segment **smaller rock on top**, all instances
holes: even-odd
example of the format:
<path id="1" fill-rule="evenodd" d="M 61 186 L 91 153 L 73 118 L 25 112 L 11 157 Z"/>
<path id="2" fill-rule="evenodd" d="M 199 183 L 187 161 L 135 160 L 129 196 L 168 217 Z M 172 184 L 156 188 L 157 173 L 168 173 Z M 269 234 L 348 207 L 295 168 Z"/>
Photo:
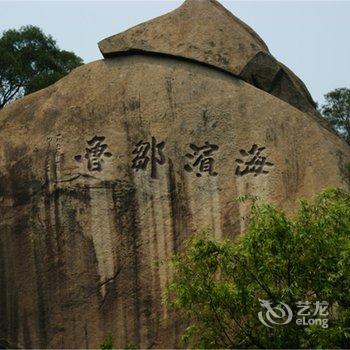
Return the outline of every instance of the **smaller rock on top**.
<path id="1" fill-rule="evenodd" d="M 272 56 L 266 45 L 256 32 L 227 10 L 217 0 L 187 0 L 177 9 L 169 13 L 138 25 L 126 31 L 107 38 L 98 43 L 99 48 L 105 59 L 128 53 L 168 55 L 191 60 L 223 70 L 281 99 L 302 111 L 317 117 L 318 113 L 310 94 L 301 80 L 291 71 Z"/>

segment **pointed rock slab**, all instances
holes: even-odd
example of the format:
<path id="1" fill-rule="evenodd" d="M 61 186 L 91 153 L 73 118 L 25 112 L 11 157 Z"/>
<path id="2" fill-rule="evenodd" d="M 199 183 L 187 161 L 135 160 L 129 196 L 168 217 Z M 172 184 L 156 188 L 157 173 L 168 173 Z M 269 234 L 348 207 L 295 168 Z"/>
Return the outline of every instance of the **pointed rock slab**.
<path id="1" fill-rule="evenodd" d="M 167 14 L 136 26 L 126 31 L 103 40 L 98 44 L 103 57 L 108 58 L 127 53 L 148 53 L 175 56 L 185 59 L 193 60 L 222 69 L 263 90 L 279 98 L 302 111 L 317 117 L 319 116 L 311 96 L 302 81 L 292 72 L 273 57 L 269 52 L 268 48 L 261 38 L 251 28 L 236 17 L 215 0 L 188 0 L 177 9 Z M 324 121 L 318 118 L 320 122 L 327 126 Z"/>
<path id="2" fill-rule="evenodd" d="M 238 76 L 248 62 L 259 52 L 268 52 L 268 48 L 259 36 L 250 28 L 220 5 L 217 1 L 205 0 L 189 0 L 177 9 L 165 15 L 141 24 L 126 31 L 103 40 L 99 43 L 99 47 L 104 57 L 110 57 L 126 51 L 135 50 L 173 55 L 194 60 L 221 68 Z"/>

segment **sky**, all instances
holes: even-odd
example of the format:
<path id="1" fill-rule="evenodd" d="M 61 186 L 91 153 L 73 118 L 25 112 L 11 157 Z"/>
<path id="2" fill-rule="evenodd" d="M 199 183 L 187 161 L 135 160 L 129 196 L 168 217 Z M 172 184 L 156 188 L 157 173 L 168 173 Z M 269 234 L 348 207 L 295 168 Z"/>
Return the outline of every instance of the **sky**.
<path id="1" fill-rule="evenodd" d="M 230 1 L 220 1 L 225 7 L 254 29 L 265 41 L 273 55 L 288 67 L 303 80 L 315 100 L 322 104 L 324 94 L 338 87 L 350 87 L 350 1 L 242 1 L 232 0 Z M 77 53 L 86 63 L 103 58 L 97 47 L 97 42 L 104 38 L 115 34 L 147 20 L 166 13 L 178 7 L 183 1 L 164 0 L 152 1 L 145 0 L 141 1 L 50 1 L 4 1 L 0 0 L 0 32 L 12 28 L 17 28 L 29 24 L 39 26 L 47 34 L 51 34 L 56 40 L 59 48 Z"/>

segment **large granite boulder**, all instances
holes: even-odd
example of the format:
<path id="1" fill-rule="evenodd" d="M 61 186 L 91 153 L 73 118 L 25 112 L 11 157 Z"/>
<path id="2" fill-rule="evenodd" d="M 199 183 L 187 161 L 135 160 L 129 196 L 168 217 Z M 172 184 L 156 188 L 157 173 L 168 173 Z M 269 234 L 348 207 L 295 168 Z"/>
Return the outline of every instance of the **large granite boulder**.
<path id="1" fill-rule="evenodd" d="M 247 206 L 235 199 L 243 195 L 255 195 L 275 203 L 292 214 L 300 198 L 312 196 L 326 186 L 348 187 L 347 165 L 350 161 L 350 148 L 340 138 L 319 122 L 307 90 L 294 74 L 271 57 L 265 45 L 254 32 L 215 2 L 190 0 L 174 12 L 100 43 L 105 59 L 81 67 L 50 87 L 25 97 L 3 109 L 0 116 L 0 338 L 27 348 L 96 348 L 110 334 L 114 336 L 116 347 L 123 347 L 132 343 L 139 347 L 178 348 L 182 325 L 176 321 L 176 316 L 161 303 L 162 294 L 172 276 L 167 262 L 190 234 L 209 228 L 216 237 L 232 238 L 243 232 Z M 280 83 L 276 93 L 267 88 L 276 75 L 287 77 L 288 83 Z"/>

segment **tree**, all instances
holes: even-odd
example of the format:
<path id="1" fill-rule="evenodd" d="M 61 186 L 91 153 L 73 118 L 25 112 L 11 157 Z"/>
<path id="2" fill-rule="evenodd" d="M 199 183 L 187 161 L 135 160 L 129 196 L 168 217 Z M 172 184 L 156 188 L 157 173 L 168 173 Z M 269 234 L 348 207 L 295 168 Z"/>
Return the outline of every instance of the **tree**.
<path id="1" fill-rule="evenodd" d="M 100 349 L 103 350 L 107 350 L 114 349 L 114 340 L 112 336 L 110 334 L 100 345 Z"/>
<path id="2" fill-rule="evenodd" d="M 83 63 L 82 59 L 71 52 L 65 51 L 58 48 L 54 39 L 50 36 L 43 33 L 40 28 L 33 26 L 26 26 L 16 30 L 13 29 L 5 31 L 0 38 L 0 109 L 10 102 L 25 95 L 46 87 L 52 84 L 70 72 L 70 71 Z"/>
<path id="3" fill-rule="evenodd" d="M 166 300 L 168 304 L 177 309 L 184 318 L 191 321 L 183 337 L 184 342 L 191 347 L 212 348 L 350 348 L 350 195 L 340 190 L 331 189 L 320 194 L 314 202 L 302 201 L 297 216 L 291 220 L 281 211 L 270 205 L 253 202 L 247 230 L 237 241 L 218 241 L 205 234 L 198 235 L 188 241 L 183 252 L 177 255 L 172 262 L 174 275 L 168 291 Z M 296 320 L 300 306 L 299 302 L 310 302 L 312 307 L 324 301 L 330 304 L 327 309 L 328 317 L 320 316 L 316 325 L 310 321 L 305 325 L 297 324 Z M 267 312 L 272 320 L 279 324 L 271 323 L 266 326 L 259 320 L 260 315 L 268 323 Z M 263 307 L 270 304 L 271 309 Z"/>
<path id="4" fill-rule="evenodd" d="M 333 125 L 334 129 L 340 133 L 350 145 L 350 89 L 344 88 L 339 88 L 324 95 L 326 102 L 321 108 L 321 112 L 326 119 Z"/>

